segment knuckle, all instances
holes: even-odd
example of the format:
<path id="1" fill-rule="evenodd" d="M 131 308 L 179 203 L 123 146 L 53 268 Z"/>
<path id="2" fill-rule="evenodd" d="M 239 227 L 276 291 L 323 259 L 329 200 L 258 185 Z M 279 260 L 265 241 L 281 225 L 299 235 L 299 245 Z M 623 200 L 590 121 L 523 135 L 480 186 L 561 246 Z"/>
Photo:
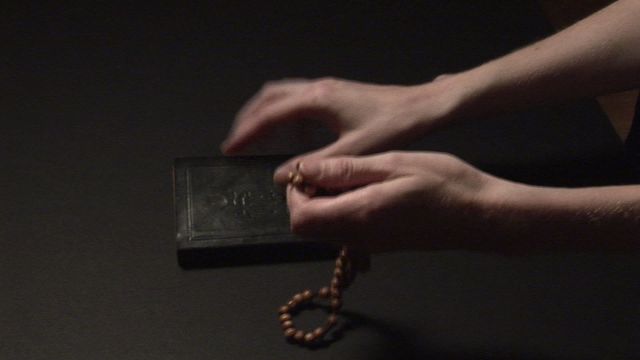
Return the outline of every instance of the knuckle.
<path id="1" fill-rule="evenodd" d="M 335 161 L 325 163 L 326 169 L 325 175 L 331 178 L 331 176 L 340 178 L 343 180 L 347 181 L 353 177 L 355 173 L 355 167 L 353 162 L 349 159 L 343 158 L 338 159 L 333 160 Z"/>
<path id="2" fill-rule="evenodd" d="M 451 76 L 452 75 L 448 73 L 444 73 L 437 76 L 433 79 L 434 82 L 437 81 L 443 80 Z"/>
<path id="3" fill-rule="evenodd" d="M 457 163 L 462 161 L 458 157 L 452 154 L 445 152 L 430 152 L 421 154 L 420 155 L 423 161 L 427 162 L 432 165 L 440 166 L 448 164 Z"/>
<path id="4" fill-rule="evenodd" d="M 265 82 L 262 86 L 259 91 L 259 94 L 266 97 L 277 94 L 282 92 L 283 89 L 286 84 L 286 81 L 282 80 L 270 80 Z"/>
<path id="5" fill-rule="evenodd" d="M 322 81 L 327 83 L 331 83 L 333 84 L 338 82 L 338 79 L 334 77 L 330 76 L 325 76 L 320 78 L 317 80 Z"/>
<path id="6" fill-rule="evenodd" d="M 259 93 L 263 94 L 266 93 L 272 89 L 273 89 L 274 86 L 276 82 L 274 81 L 266 81 L 261 87 L 259 91 Z"/>
<path id="7" fill-rule="evenodd" d="M 385 161 L 389 166 L 393 167 L 401 165 L 404 161 L 406 154 L 400 151 L 389 151 L 385 156 Z"/>
<path id="8" fill-rule="evenodd" d="M 321 78 L 312 83 L 308 88 L 309 101 L 314 104 L 320 104 L 326 101 L 331 95 L 335 89 L 336 85 L 336 80 L 332 78 Z"/>
<path id="9" fill-rule="evenodd" d="M 440 158 L 439 159 L 443 168 L 449 169 L 452 173 L 457 174 L 462 174 L 466 173 L 467 169 L 467 163 L 457 156 L 449 153 L 440 153 Z"/>
<path id="10" fill-rule="evenodd" d="M 450 153 L 446 152 L 438 152 L 433 154 L 435 158 L 443 162 L 447 162 L 458 161 L 459 158 L 456 156 Z"/>
<path id="11" fill-rule="evenodd" d="M 333 88 L 336 84 L 338 81 L 338 80 L 332 77 L 322 77 L 318 79 L 317 78 L 316 83 L 318 85 L 330 88 Z"/>
<path id="12" fill-rule="evenodd" d="M 398 160 L 405 155 L 402 151 L 394 150 L 393 151 L 389 151 L 387 154 L 390 159 L 394 160 Z"/>
<path id="13" fill-rule="evenodd" d="M 443 162 L 458 162 L 461 160 L 457 156 L 450 153 L 438 153 L 439 156 Z"/>

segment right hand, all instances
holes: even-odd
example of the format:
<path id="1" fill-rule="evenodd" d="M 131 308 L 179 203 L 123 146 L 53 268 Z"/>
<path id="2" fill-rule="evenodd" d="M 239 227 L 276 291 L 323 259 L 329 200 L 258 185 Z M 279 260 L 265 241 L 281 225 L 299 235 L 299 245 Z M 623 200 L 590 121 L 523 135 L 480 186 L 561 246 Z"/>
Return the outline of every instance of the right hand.
<path id="1" fill-rule="evenodd" d="M 400 250 L 483 249 L 499 248 L 494 239 L 496 226 L 510 217 L 499 215 L 504 196 L 517 196 L 523 187 L 487 174 L 449 154 L 428 152 L 388 152 L 376 155 L 351 157 L 342 156 L 319 160 L 310 160 L 300 164 L 299 170 L 305 185 L 328 191 L 317 196 L 293 185 L 287 186 L 287 198 L 292 232 L 304 236 L 345 241 L 351 246 L 367 252 L 380 252 Z"/>
<path id="2" fill-rule="evenodd" d="M 291 159 L 277 170 L 274 176 L 275 182 L 286 183 L 288 173 L 296 163 L 304 159 L 316 159 L 339 155 L 358 155 L 387 150 L 394 146 L 404 144 L 414 139 L 444 120 L 452 109 L 453 103 L 445 81 L 440 78 L 433 82 L 416 86 L 397 86 L 369 84 L 329 78 L 313 80 L 296 79 L 267 83 L 260 92 L 247 102 L 237 115 L 231 132 L 222 145 L 223 154 L 232 155 L 238 153 L 247 145 L 264 134 L 271 128 L 287 122 L 312 118 L 321 121 L 339 136 L 337 140 L 323 148 Z"/>

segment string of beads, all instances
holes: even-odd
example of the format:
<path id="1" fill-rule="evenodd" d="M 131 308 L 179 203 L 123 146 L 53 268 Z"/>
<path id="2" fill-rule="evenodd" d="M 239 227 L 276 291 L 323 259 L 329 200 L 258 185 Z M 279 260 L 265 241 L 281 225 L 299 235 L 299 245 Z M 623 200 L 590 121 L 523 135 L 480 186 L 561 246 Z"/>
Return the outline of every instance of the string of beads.
<path id="1" fill-rule="evenodd" d="M 321 287 L 317 292 L 308 289 L 296 294 L 284 305 L 279 308 L 279 320 L 286 338 L 300 344 L 311 344 L 321 340 L 337 323 L 339 312 L 343 304 L 343 291 L 346 289 L 353 279 L 348 251 L 346 247 L 342 247 L 338 256 L 330 286 Z M 297 314 L 299 306 L 310 302 L 317 297 L 329 300 L 330 308 L 330 313 L 325 323 L 310 331 L 306 332 L 295 327 L 292 314 Z"/>
<path id="2" fill-rule="evenodd" d="M 332 278 L 329 286 L 322 287 L 316 292 L 308 289 L 296 294 L 284 305 L 279 308 L 279 320 L 285 337 L 289 340 L 302 345 L 310 345 L 321 341 L 328 332 L 337 324 L 339 312 L 343 304 L 343 291 L 354 281 L 356 272 L 352 263 L 350 251 L 347 246 L 342 246 L 336 260 Z M 309 303 L 316 297 L 329 301 L 330 308 L 330 312 L 325 323 L 310 331 L 306 331 L 296 328 L 293 321 L 293 316 L 299 312 L 299 307 Z M 296 166 L 296 173 L 289 173 L 289 180 L 292 185 L 302 189 L 306 194 L 313 195 L 315 192 L 315 187 L 308 185 L 304 185 L 304 180 L 299 171 L 299 166 Z"/>

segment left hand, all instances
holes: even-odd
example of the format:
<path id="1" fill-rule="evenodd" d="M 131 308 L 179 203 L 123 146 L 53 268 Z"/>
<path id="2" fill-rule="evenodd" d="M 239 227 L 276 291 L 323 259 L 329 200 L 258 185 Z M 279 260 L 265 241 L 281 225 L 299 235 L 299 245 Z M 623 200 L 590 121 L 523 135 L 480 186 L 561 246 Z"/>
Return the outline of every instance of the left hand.
<path id="1" fill-rule="evenodd" d="M 384 154 L 362 157 L 337 157 L 303 162 L 300 170 L 306 183 L 323 189 L 345 191 L 335 196 L 310 196 L 290 185 L 286 191 L 291 220 L 292 231 L 301 235 L 337 238 L 351 245 L 373 252 L 409 249 L 447 249 L 471 247 L 491 230 L 483 223 L 484 206 L 492 191 L 504 181 L 482 172 L 451 155 L 436 153 L 389 152 Z"/>
<path id="2" fill-rule="evenodd" d="M 286 183 L 288 173 L 299 160 L 313 158 L 317 159 L 341 155 L 346 156 L 361 155 L 382 151 L 405 144 L 451 121 L 456 117 L 465 87 L 453 75 L 440 77 L 434 81 L 420 85 L 408 86 L 370 84 L 340 79 L 327 78 L 310 80 L 304 79 L 292 79 L 267 83 L 239 112 L 233 124 L 233 129 L 221 147 L 225 155 L 238 155 L 251 143 L 264 136 L 272 129 L 287 123 L 303 122 L 310 119 L 319 120 L 337 135 L 337 139 L 324 147 L 289 160 L 276 171 L 274 178 L 277 183 Z"/>

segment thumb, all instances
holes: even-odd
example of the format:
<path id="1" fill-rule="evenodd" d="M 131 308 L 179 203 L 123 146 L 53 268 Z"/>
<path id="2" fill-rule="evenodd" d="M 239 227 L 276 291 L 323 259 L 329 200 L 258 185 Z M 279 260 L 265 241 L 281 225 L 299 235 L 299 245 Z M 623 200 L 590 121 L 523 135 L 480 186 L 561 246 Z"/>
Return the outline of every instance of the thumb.
<path id="1" fill-rule="evenodd" d="M 366 185 L 375 182 L 380 182 L 392 177 L 395 172 L 394 167 L 386 162 L 381 160 L 379 156 L 370 156 L 366 157 L 339 157 L 319 159 L 305 159 L 300 165 L 300 171 L 306 183 L 312 184 L 320 188 L 332 189 L 356 187 Z"/>

